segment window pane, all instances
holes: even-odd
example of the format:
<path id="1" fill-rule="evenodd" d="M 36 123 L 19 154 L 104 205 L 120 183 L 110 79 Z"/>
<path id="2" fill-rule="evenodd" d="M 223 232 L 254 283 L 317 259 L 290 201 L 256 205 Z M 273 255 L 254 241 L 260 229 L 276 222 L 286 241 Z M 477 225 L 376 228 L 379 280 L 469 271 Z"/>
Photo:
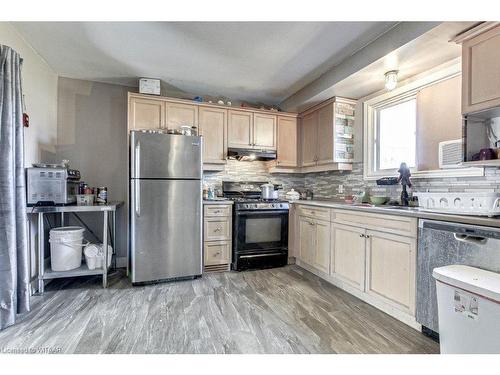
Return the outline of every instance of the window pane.
<path id="1" fill-rule="evenodd" d="M 412 99 L 380 110 L 378 118 L 378 143 L 379 169 L 390 169 L 399 168 L 401 162 L 406 162 L 409 167 L 415 167 L 416 151 L 416 100 Z"/>

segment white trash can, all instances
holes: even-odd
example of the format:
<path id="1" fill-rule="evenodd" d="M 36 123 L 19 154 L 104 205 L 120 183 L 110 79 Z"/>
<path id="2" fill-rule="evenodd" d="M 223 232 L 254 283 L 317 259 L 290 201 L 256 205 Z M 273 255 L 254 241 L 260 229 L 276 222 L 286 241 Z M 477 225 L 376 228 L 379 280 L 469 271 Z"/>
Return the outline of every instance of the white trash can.
<path id="1" fill-rule="evenodd" d="M 78 268 L 81 266 L 82 258 L 83 236 L 84 228 L 76 226 L 72 226 L 70 227 L 62 227 L 51 229 L 49 233 L 49 237 L 51 258 L 51 267 L 53 271 L 66 271 Z"/>
<path id="2" fill-rule="evenodd" d="M 500 274 L 472 267 L 460 265 L 452 265 L 433 269 L 433 275 L 436 280 L 438 308 L 440 347 L 442 354 L 466 354 L 470 353 L 483 354 L 500 353 Z"/>

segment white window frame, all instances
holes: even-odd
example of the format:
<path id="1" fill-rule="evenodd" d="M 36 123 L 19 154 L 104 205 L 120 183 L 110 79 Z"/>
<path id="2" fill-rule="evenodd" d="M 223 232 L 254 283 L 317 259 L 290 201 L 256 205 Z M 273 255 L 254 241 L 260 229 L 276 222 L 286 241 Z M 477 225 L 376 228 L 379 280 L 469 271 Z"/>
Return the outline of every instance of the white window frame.
<path id="1" fill-rule="evenodd" d="M 362 99 L 363 105 L 363 176 L 365 180 L 374 180 L 386 176 L 393 176 L 397 175 L 397 169 L 375 170 L 376 166 L 375 141 L 375 133 L 377 129 L 376 118 L 377 112 L 381 109 L 416 97 L 419 91 L 426 87 L 457 76 L 461 74 L 461 66 L 460 62 L 455 61 L 452 63 L 447 63 L 431 71 L 419 75 L 403 82 L 395 89 L 389 92 L 379 92 Z M 463 168 L 443 169 L 419 171 L 412 167 L 412 178 L 418 178 L 468 177 L 477 176 L 484 176 L 484 168 L 470 167 Z M 418 138 L 418 118 L 417 120 L 417 140 Z M 416 162 L 418 166 L 418 153 Z"/>

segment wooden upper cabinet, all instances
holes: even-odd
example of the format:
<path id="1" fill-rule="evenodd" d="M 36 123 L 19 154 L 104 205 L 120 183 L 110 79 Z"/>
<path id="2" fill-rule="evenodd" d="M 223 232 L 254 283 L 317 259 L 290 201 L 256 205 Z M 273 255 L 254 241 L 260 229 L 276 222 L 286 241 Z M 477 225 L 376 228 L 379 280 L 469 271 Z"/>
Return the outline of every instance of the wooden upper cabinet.
<path id="1" fill-rule="evenodd" d="M 209 107 L 199 106 L 199 129 L 200 133 L 203 137 L 203 160 L 204 164 L 222 164 L 226 163 L 227 151 L 226 141 L 227 137 L 227 110 Z"/>
<path id="2" fill-rule="evenodd" d="M 316 159 L 317 165 L 328 164 L 334 162 L 333 156 L 334 128 L 334 104 L 332 103 L 323 107 L 318 110 L 317 131 L 317 150 Z"/>
<path id="3" fill-rule="evenodd" d="M 489 109 L 500 106 L 500 25 L 470 39 L 464 41 L 462 47 L 462 113 L 464 114 Z"/>
<path id="4" fill-rule="evenodd" d="M 253 147 L 258 148 L 269 150 L 276 150 L 276 128 L 277 118 L 275 115 L 271 115 L 256 113 L 254 113 L 253 118 Z"/>
<path id="5" fill-rule="evenodd" d="M 194 126 L 198 127 L 198 106 L 196 105 L 184 104 L 172 102 L 166 102 L 166 127 L 169 129 L 178 129 L 182 126 L 188 125 L 189 126 Z"/>
<path id="6" fill-rule="evenodd" d="M 298 137 L 297 118 L 293 117 L 277 116 L 277 165 L 285 167 L 298 167 Z"/>
<path id="7" fill-rule="evenodd" d="M 129 101 L 128 130 L 153 129 L 165 128 L 165 101 L 151 98 L 130 97 Z"/>
<path id="8" fill-rule="evenodd" d="M 316 165 L 317 153 L 318 131 L 318 113 L 319 112 L 315 111 L 307 115 L 302 118 L 301 129 L 301 133 L 302 137 L 301 141 L 302 159 L 301 165 L 304 167 Z"/>
<path id="9" fill-rule="evenodd" d="M 228 112 L 228 139 L 227 143 L 228 147 L 239 148 L 249 148 L 253 146 L 253 113 L 244 111 L 230 110 Z"/>

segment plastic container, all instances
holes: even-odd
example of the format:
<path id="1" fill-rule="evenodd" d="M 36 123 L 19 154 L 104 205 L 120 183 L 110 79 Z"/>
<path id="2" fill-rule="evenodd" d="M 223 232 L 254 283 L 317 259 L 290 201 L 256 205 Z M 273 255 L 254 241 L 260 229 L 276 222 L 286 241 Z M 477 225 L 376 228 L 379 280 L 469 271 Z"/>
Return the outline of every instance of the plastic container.
<path id="1" fill-rule="evenodd" d="M 81 266 L 82 257 L 83 237 L 84 228 L 76 226 L 70 227 L 61 227 L 50 230 L 49 235 L 51 262 L 51 267 L 53 271 L 66 271 L 78 268 Z"/>
<path id="2" fill-rule="evenodd" d="M 500 354 L 500 274 L 472 267 L 461 265 L 453 265 L 433 269 L 433 275 L 436 281 L 440 342 L 441 354 L 488 354 L 492 353 Z"/>
<path id="3" fill-rule="evenodd" d="M 84 248 L 84 253 L 87 266 L 90 270 L 98 269 L 103 268 L 103 257 L 104 259 L 103 244 L 89 244 Z M 113 250 L 112 247 L 108 244 L 108 268 L 111 264 Z"/>
<path id="4" fill-rule="evenodd" d="M 76 194 L 77 205 L 80 206 L 89 206 L 94 205 L 94 203 L 95 195 L 91 194 L 78 194 L 77 196 Z"/>
<path id="5" fill-rule="evenodd" d="M 418 197 L 419 206 L 424 210 L 428 211 L 466 215 L 472 215 L 493 216 L 500 215 L 500 193 L 481 192 L 471 193 L 464 193 L 458 192 L 454 193 L 420 192 L 416 192 L 412 194 Z"/>

